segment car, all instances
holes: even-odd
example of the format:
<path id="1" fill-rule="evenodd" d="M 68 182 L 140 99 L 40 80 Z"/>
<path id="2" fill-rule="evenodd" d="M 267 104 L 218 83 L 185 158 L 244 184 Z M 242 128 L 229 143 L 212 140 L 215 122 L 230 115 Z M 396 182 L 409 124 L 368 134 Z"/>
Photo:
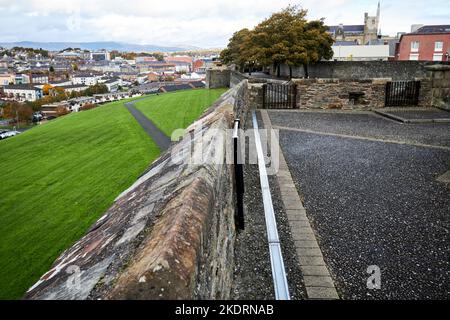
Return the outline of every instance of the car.
<path id="1" fill-rule="evenodd" d="M 2 131 L 0 131 L 0 140 L 2 140 L 16 135 L 20 133 L 19 131 L 11 130 L 13 131 L 4 130 Z"/>
<path id="2" fill-rule="evenodd" d="M 0 129 L 0 139 L 3 139 L 4 135 L 6 138 L 6 136 L 9 131 L 10 130 L 6 130 L 2 129 L 1 131 Z"/>
<path id="3" fill-rule="evenodd" d="M 33 123 L 39 122 L 43 120 L 43 115 L 41 113 L 37 112 L 36 111 L 33 115 L 32 120 Z"/>

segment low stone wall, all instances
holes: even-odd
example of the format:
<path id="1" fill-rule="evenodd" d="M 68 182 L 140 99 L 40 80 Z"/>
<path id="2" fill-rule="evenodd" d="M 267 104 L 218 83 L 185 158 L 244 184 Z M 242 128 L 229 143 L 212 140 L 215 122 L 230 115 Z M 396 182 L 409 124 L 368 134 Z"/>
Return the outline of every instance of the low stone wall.
<path id="1" fill-rule="evenodd" d="M 388 78 L 380 78 L 378 79 L 368 79 L 364 80 L 350 79 L 292 79 L 293 83 L 297 84 L 297 104 L 299 108 L 324 109 L 364 109 L 381 108 L 385 106 L 385 91 L 386 83 L 392 79 Z M 419 97 L 419 106 L 428 106 L 430 101 L 431 85 L 429 79 L 421 79 L 421 93 Z M 359 92 L 364 93 L 355 105 L 350 98 L 350 92 Z"/>
<path id="2" fill-rule="evenodd" d="M 431 82 L 432 90 L 432 105 L 438 107 L 450 110 L 450 65 L 435 65 L 427 68 L 430 73 Z"/>
<path id="3" fill-rule="evenodd" d="M 230 294 L 234 264 L 233 259 L 235 233 L 234 220 L 234 193 L 232 175 L 232 166 L 225 158 L 230 157 L 228 129 L 232 127 L 235 111 L 246 93 L 247 83 L 244 81 L 226 93 L 195 123 L 188 128 L 183 140 L 172 145 L 149 169 L 139 180 L 119 197 L 112 206 L 90 229 L 87 234 L 59 257 L 51 268 L 26 294 L 25 299 L 227 299 Z"/>
<path id="4" fill-rule="evenodd" d="M 390 79 L 354 80 L 326 79 L 296 79 L 293 81 L 297 86 L 297 103 L 299 108 L 343 109 L 382 107 L 384 106 L 384 92 L 386 84 Z M 360 103 L 353 105 L 349 99 L 349 92 L 362 92 L 365 94 L 360 99 Z"/>

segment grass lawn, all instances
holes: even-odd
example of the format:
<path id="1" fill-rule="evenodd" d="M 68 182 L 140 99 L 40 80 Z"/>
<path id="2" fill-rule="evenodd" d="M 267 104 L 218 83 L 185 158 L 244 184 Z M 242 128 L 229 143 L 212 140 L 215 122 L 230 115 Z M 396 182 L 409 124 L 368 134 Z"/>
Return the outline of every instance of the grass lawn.
<path id="1" fill-rule="evenodd" d="M 174 92 L 151 96 L 147 99 L 136 102 L 135 106 L 139 110 L 147 117 L 154 122 L 155 125 L 169 137 L 171 137 L 172 133 L 175 129 L 183 129 L 188 127 L 193 122 L 222 94 L 229 89 L 223 88 L 217 89 L 199 89 Z"/>
<path id="2" fill-rule="evenodd" d="M 123 101 L 108 104 L 92 110 L 71 114 L 34 128 L 19 135 L 0 142 L 0 299 L 19 299 L 29 287 L 44 273 L 48 270 L 55 258 L 83 235 L 90 225 L 98 219 L 112 203 L 116 196 L 133 183 L 137 178 L 159 154 L 159 149 L 147 135 L 123 105 Z"/>

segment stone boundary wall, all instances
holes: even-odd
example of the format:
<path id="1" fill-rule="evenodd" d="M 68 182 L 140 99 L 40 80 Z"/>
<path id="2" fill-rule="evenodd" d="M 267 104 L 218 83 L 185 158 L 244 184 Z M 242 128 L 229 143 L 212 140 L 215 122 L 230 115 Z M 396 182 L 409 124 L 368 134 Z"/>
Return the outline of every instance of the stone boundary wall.
<path id="1" fill-rule="evenodd" d="M 384 78 L 359 79 L 355 78 L 340 79 L 336 78 L 324 78 L 292 79 L 291 82 L 297 84 L 297 104 L 298 108 L 318 109 L 366 109 L 381 108 L 385 107 L 385 90 L 387 82 L 397 80 L 390 77 Z M 247 82 L 246 99 L 248 110 L 262 108 L 263 100 L 263 84 L 269 82 L 281 82 L 278 80 L 263 78 L 254 78 L 242 74 L 234 70 L 212 69 L 207 71 L 212 83 L 220 83 L 225 76 L 229 74 L 230 88 L 244 80 Z M 418 106 L 425 107 L 436 105 L 438 100 L 449 93 L 450 91 L 446 86 L 449 86 L 446 75 L 443 71 L 435 72 L 436 76 L 433 81 L 431 79 L 434 68 L 442 68 L 438 66 L 434 65 L 426 68 L 426 77 L 413 77 L 408 80 L 417 80 L 421 81 L 421 85 Z M 349 92 L 361 92 L 365 94 L 357 100 L 355 105 L 349 96 Z M 450 65 L 445 67 L 450 69 Z M 436 98 L 432 98 L 433 93 Z M 383 61 L 385 64 L 390 62 Z"/>
<path id="2" fill-rule="evenodd" d="M 436 65 L 426 68 L 430 72 L 430 76 L 432 84 L 432 105 L 438 107 L 450 110 L 450 65 Z"/>
<path id="3" fill-rule="evenodd" d="M 231 70 L 225 67 L 221 67 L 223 68 L 212 68 L 207 70 L 206 73 L 206 88 L 219 88 L 230 87 L 230 84 Z"/>
<path id="4" fill-rule="evenodd" d="M 367 79 L 363 80 L 349 79 L 294 79 L 291 81 L 297 85 L 297 104 L 298 108 L 323 109 L 364 109 L 381 108 L 385 106 L 385 92 L 386 82 L 393 80 L 389 78 L 380 78 L 378 79 Z M 427 79 L 421 79 L 421 87 L 419 99 L 419 106 L 429 106 L 431 99 L 431 82 Z M 363 92 L 364 94 L 355 105 L 349 98 L 349 92 Z"/>
<path id="5" fill-rule="evenodd" d="M 229 86 L 232 87 L 236 86 L 237 85 L 242 81 L 244 80 L 248 80 L 249 78 L 249 77 L 237 71 L 232 70 L 230 74 L 230 82 Z"/>
<path id="6" fill-rule="evenodd" d="M 234 264 L 233 257 L 235 235 L 234 216 L 235 205 L 232 166 L 226 158 L 231 156 L 228 131 L 232 126 L 236 111 L 242 112 L 248 83 L 244 81 L 228 91 L 195 123 L 188 128 L 182 140 L 172 145 L 149 169 L 135 184 L 118 197 L 110 208 L 89 230 L 83 237 L 57 259 L 52 267 L 25 295 L 24 299 L 228 299 L 230 294 Z"/>
<path id="7" fill-rule="evenodd" d="M 427 77 L 427 67 L 440 62 L 406 61 L 322 61 L 308 66 L 308 70 L 309 78 L 328 78 L 351 79 L 391 78 L 394 80 L 412 80 L 415 78 L 423 78 Z M 293 78 L 302 78 L 305 76 L 303 67 L 293 67 Z M 280 70 L 283 77 L 289 77 L 289 69 L 287 65 L 282 65 Z M 277 74 L 272 71 L 271 69 L 272 74 Z"/>

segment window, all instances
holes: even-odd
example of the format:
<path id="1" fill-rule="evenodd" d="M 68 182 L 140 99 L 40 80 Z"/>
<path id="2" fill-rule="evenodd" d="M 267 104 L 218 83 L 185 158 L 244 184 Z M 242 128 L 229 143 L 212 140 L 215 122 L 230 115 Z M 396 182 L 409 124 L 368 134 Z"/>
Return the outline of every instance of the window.
<path id="1" fill-rule="evenodd" d="M 409 60 L 413 60 L 415 61 L 419 60 L 419 54 L 410 54 Z"/>
<path id="2" fill-rule="evenodd" d="M 411 51 L 416 52 L 419 50 L 419 41 L 412 41 L 411 44 Z"/>
<path id="3" fill-rule="evenodd" d="M 435 44 L 435 51 L 442 51 L 443 47 L 443 42 L 441 41 L 436 41 Z"/>
<path id="4" fill-rule="evenodd" d="M 442 54 L 438 53 L 439 54 L 433 54 L 433 61 L 442 61 Z"/>

